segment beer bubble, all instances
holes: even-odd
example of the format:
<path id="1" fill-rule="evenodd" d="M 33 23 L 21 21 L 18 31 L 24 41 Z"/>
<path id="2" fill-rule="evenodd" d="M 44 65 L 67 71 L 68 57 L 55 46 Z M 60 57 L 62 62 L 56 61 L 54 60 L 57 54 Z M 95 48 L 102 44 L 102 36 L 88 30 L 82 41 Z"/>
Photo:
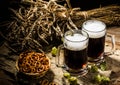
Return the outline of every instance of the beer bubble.
<path id="1" fill-rule="evenodd" d="M 84 21 L 82 28 L 82 30 L 86 31 L 89 35 L 90 38 L 99 38 L 104 36 L 106 32 L 106 28 L 105 30 L 106 26 L 103 22 L 96 20 L 89 20 L 85 22 Z"/>
<path id="2" fill-rule="evenodd" d="M 86 36 L 79 34 L 75 33 L 77 34 L 69 35 L 65 36 L 64 44 L 65 48 L 72 50 L 76 50 L 75 51 L 77 50 L 81 50 L 86 48 L 87 47 L 87 43 L 88 41 Z"/>

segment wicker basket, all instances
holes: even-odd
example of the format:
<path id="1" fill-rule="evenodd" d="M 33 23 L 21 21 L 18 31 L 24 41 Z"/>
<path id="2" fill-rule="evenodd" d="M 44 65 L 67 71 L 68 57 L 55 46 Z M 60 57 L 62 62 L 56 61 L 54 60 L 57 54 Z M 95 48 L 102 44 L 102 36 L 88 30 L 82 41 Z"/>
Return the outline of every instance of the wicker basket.
<path id="1" fill-rule="evenodd" d="M 49 63 L 48 66 L 49 68 L 41 72 L 37 73 L 29 73 L 20 71 L 20 68 L 18 64 L 19 64 L 19 57 L 18 60 L 16 62 L 16 68 L 18 72 L 24 74 L 22 75 L 27 76 L 33 78 L 39 78 L 43 77 L 50 68 L 50 60 L 46 55 L 46 59 L 47 58 Z"/>

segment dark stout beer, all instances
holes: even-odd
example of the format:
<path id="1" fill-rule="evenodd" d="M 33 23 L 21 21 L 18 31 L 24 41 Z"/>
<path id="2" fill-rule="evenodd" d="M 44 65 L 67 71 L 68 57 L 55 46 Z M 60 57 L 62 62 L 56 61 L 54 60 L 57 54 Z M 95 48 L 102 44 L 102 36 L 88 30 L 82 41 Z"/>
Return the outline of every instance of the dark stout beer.
<path id="1" fill-rule="evenodd" d="M 81 34 L 77 33 L 71 35 L 68 33 L 69 34 L 66 33 L 64 41 L 64 55 L 65 59 L 64 60 L 65 66 L 68 66 L 66 67 L 73 70 L 71 71 L 76 71 L 74 72 L 80 71 L 80 70 L 85 68 L 87 63 L 87 53 L 88 41 L 88 37 L 87 33 L 83 31 L 83 32 L 80 31 Z"/>
<path id="2" fill-rule="evenodd" d="M 105 36 L 104 36 L 100 38 L 89 38 L 88 52 L 88 56 L 96 59 L 97 58 L 99 57 L 103 54 L 104 50 L 105 45 L 104 47 L 105 43 Z"/>
<path id="3" fill-rule="evenodd" d="M 86 48 L 82 50 L 76 51 L 67 49 L 66 47 L 64 50 L 65 64 L 70 68 L 74 70 L 79 70 L 83 68 L 84 68 L 85 65 L 86 67 L 87 61 L 87 48 Z"/>
<path id="4" fill-rule="evenodd" d="M 106 26 L 103 22 L 96 20 L 89 20 L 83 23 L 83 25 L 82 30 L 86 31 L 88 33 L 89 37 L 88 52 L 88 57 L 93 58 L 93 61 L 95 61 L 103 57 L 104 49 L 105 45 L 104 47 L 105 43 L 105 38 L 106 30 Z"/>

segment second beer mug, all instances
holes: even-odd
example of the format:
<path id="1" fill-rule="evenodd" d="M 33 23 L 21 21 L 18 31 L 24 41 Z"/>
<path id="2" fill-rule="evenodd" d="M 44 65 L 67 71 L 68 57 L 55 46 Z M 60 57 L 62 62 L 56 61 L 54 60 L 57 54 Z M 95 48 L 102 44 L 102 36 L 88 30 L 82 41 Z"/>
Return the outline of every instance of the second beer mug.
<path id="1" fill-rule="evenodd" d="M 61 66 L 60 63 L 60 58 L 61 60 L 59 53 L 60 55 L 60 50 L 63 49 L 64 62 L 63 65 L 65 69 L 66 70 L 72 74 L 74 75 L 74 74 L 76 75 L 81 74 L 81 75 L 87 72 L 87 55 L 88 39 L 89 39 L 88 34 L 84 31 L 78 30 L 74 30 L 72 31 L 68 31 L 64 34 L 64 38 L 63 45 L 59 46 L 57 60 L 58 58 L 57 63 L 58 64 L 56 65 Z"/>
<path id="2" fill-rule="evenodd" d="M 89 37 L 88 53 L 89 61 L 97 62 L 97 63 L 102 61 L 102 59 L 104 59 L 103 55 L 104 57 L 105 42 L 106 30 L 106 26 L 103 22 L 96 20 L 89 20 L 87 21 L 86 21 L 83 23 L 82 30 L 86 31 L 88 33 Z M 113 41 L 112 42 L 113 44 Z"/>

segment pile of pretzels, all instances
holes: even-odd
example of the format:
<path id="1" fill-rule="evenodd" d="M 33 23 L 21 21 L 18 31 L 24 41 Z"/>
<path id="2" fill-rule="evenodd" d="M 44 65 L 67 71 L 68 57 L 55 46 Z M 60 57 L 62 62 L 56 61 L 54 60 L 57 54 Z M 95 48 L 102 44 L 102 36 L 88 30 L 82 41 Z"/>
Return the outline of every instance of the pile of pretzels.
<path id="1" fill-rule="evenodd" d="M 40 74 L 45 72 L 49 70 L 50 66 L 50 60 L 45 54 L 45 53 L 30 52 L 23 52 L 25 53 L 21 53 L 18 60 L 17 65 L 17 66 L 19 70 L 19 72 L 28 73 L 33 73 L 34 74 L 35 73 Z"/>

